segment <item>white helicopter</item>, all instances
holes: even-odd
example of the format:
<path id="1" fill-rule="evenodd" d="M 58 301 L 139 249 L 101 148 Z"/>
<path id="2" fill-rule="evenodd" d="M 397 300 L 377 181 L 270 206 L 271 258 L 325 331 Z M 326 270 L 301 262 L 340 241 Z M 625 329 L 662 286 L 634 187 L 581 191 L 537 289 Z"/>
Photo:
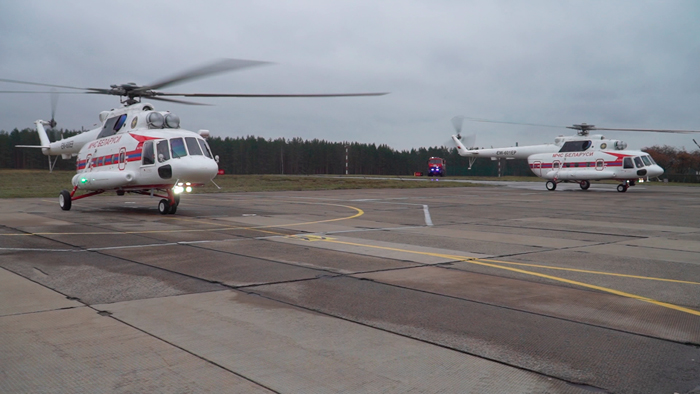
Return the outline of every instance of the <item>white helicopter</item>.
<path id="1" fill-rule="evenodd" d="M 266 64 L 266 62 L 232 59 L 225 59 L 149 85 L 140 86 L 133 83 L 112 86 L 108 89 L 73 87 L 4 79 L 0 81 L 57 88 L 81 90 L 87 94 L 119 95 L 123 107 L 100 113 L 99 118 L 101 125 L 93 129 L 59 141 L 51 142 L 44 126 L 55 126 L 55 121 L 36 120 L 35 124 L 40 138 L 41 146 L 21 146 L 17 147 L 40 148 L 49 158 L 50 169 L 52 155 L 61 156 L 65 159 L 77 156 L 77 173 L 72 179 L 72 190 L 60 191 L 59 204 L 62 210 L 71 210 L 72 201 L 114 190 L 119 195 L 133 193 L 159 197 L 158 211 L 162 214 L 174 214 L 178 207 L 181 193 L 188 192 L 213 180 L 218 172 L 218 156 L 214 156 L 205 140 L 209 135 L 209 130 L 190 131 L 180 128 L 180 118 L 169 111 L 156 111 L 152 103 L 141 103 L 141 98 L 195 105 L 204 104 L 167 98 L 161 96 L 205 97 L 325 97 L 376 96 L 388 93 L 285 94 L 230 94 L 208 93 L 166 93 L 156 90 L 173 84 L 222 72 Z M 15 93 L 56 93 L 52 92 L 21 92 Z"/>
<path id="2" fill-rule="evenodd" d="M 639 180 L 643 181 L 662 175 L 664 171 L 648 153 L 637 150 L 627 150 L 627 142 L 608 139 L 601 135 L 590 135 L 590 130 L 641 131 L 647 132 L 692 133 L 700 131 L 688 130 L 636 129 L 600 128 L 586 123 L 576 124 L 565 128 L 577 130 L 577 135 L 556 137 L 553 144 L 482 149 L 467 147 L 462 143 L 461 128 L 464 120 L 495 123 L 514 124 L 520 123 L 502 122 L 458 116 L 451 119 L 457 133 L 452 138 L 460 155 L 469 157 L 469 169 L 478 157 L 489 158 L 526 159 L 532 172 L 537 176 L 546 179 L 546 188 L 551 191 L 555 190 L 559 182 L 576 182 L 584 190 L 589 189 L 591 180 L 606 180 L 610 179 L 620 181 L 617 192 L 625 192 Z"/>

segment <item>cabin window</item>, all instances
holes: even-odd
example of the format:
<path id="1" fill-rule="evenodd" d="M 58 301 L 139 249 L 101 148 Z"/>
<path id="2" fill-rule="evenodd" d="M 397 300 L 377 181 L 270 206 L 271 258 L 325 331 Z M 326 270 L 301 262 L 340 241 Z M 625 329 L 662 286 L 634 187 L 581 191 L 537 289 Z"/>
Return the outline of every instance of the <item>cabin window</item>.
<path id="1" fill-rule="evenodd" d="M 202 151 L 198 143 L 196 138 L 192 137 L 186 137 L 185 140 L 186 140 L 187 148 L 189 152 L 190 155 L 203 155 Z"/>
<path id="2" fill-rule="evenodd" d="M 169 149 L 168 142 L 167 140 L 163 140 L 158 142 L 157 147 L 157 157 L 159 162 L 163 162 L 169 160 L 170 158 L 170 153 Z"/>
<path id="3" fill-rule="evenodd" d="M 630 169 L 635 167 L 634 166 L 632 162 L 632 158 L 628 157 L 625 157 L 623 160 L 623 168 L 627 169 L 630 168 Z"/>
<path id="4" fill-rule="evenodd" d="M 598 159 L 596 162 L 596 169 L 598 170 L 602 170 L 604 167 L 604 160 L 602 159 Z"/>
<path id="5" fill-rule="evenodd" d="M 98 139 L 114 135 L 119 131 L 126 121 L 127 116 L 128 115 L 124 114 L 122 115 L 110 118 L 106 121 L 101 132 L 97 137 Z"/>
<path id="6" fill-rule="evenodd" d="M 119 163 L 125 163 L 125 151 L 124 153 L 123 151 L 119 153 Z"/>
<path id="7" fill-rule="evenodd" d="M 652 165 L 651 161 L 649 156 L 642 156 L 641 159 L 643 160 L 644 164 L 648 166 Z"/>
<path id="8" fill-rule="evenodd" d="M 142 164 L 145 165 L 150 165 L 155 164 L 155 157 L 154 152 L 153 141 L 151 140 L 147 140 L 149 141 L 145 141 L 143 146 L 142 153 Z"/>
<path id="9" fill-rule="evenodd" d="M 641 157 L 634 157 L 634 162 L 637 168 L 641 168 L 645 166 L 640 158 Z"/>
<path id="10" fill-rule="evenodd" d="M 172 158 L 178 158 L 187 156 L 187 152 L 185 148 L 184 142 L 182 138 L 174 138 L 170 140 L 170 141 L 172 156 Z"/>
<path id="11" fill-rule="evenodd" d="M 559 169 L 560 167 L 560 163 L 555 161 L 553 164 L 553 168 L 555 169 Z"/>
<path id="12" fill-rule="evenodd" d="M 199 144 L 205 156 L 209 158 L 212 158 L 212 155 L 210 150 L 206 142 L 202 139 L 198 139 Z"/>
<path id="13" fill-rule="evenodd" d="M 583 140 L 581 141 L 569 141 L 565 142 L 559 152 L 580 152 L 585 151 L 591 147 L 592 143 L 590 140 Z"/>

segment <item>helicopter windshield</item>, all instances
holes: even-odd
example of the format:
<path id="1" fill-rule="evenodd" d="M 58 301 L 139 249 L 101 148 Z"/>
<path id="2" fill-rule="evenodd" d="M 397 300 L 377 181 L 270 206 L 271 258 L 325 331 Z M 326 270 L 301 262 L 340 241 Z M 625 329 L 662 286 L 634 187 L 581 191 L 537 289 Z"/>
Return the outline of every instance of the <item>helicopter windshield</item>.
<path id="1" fill-rule="evenodd" d="M 212 158 L 212 155 L 206 142 L 202 139 L 198 139 L 198 141 L 200 145 L 205 156 L 209 158 Z"/>
<path id="2" fill-rule="evenodd" d="M 182 138 L 174 138 L 170 140 L 170 141 L 172 156 L 174 158 L 178 158 L 187 156 L 187 152 L 185 148 L 184 142 Z"/>
<path id="3" fill-rule="evenodd" d="M 584 140 L 582 141 L 569 141 L 565 142 L 559 152 L 580 152 L 585 151 L 590 148 L 592 144 L 590 140 Z"/>
<path id="4" fill-rule="evenodd" d="M 187 148 L 189 152 L 190 155 L 203 155 L 203 154 L 199 145 L 196 138 L 192 137 L 186 137 L 185 140 L 186 140 Z"/>
<path id="5" fill-rule="evenodd" d="M 167 140 L 163 140 L 158 142 L 157 147 L 157 155 L 159 162 L 163 162 L 169 160 L 170 158 L 170 154 L 168 146 L 168 142 Z"/>

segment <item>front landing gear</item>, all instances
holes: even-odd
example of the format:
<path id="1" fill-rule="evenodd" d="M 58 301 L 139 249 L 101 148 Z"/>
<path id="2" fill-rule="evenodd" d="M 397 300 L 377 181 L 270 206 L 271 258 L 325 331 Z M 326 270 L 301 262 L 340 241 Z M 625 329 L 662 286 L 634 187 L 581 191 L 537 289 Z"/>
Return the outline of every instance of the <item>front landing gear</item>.
<path id="1" fill-rule="evenodd" d="M 71 194 L 70 192 L 66 190 L 62 190 L 60 193 L 59 198 L 59 204 L 62 210 L 63 210 L 67 211 L 71 209 L 72 203 L 72 199 Z"/>
<path id="2" fill-rule="evenodd" d="M 170 204 L 169 200 L 165 199 L 161 199 L 158 205 L 158 209 L 159 213 L 164 215 L 170 213 Z"/>
<path id="3" fill-rule="evenodd" d="M 626 192 L 628 188 L 627 184 L 621 184 L 617 186 L 617 191 L 620 192 Z"/>
<path id="4" fill-rule="evenodd" d="M 158 208 L 159 213 L 163 215 L 170 214 L 175 214 L 180 201 L 180 196 L 172 193 L 172 191 L 168 191 L 168 199 L 164 198 L 159 201 Z"/>

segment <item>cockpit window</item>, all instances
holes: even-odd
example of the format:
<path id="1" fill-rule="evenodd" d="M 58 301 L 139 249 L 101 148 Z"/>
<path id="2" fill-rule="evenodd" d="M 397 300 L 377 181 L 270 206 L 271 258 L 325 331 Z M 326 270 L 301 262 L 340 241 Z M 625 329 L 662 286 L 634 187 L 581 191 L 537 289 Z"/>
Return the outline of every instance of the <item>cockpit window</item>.
<path id="1" fill-rule="evenodd" d="M 202 139 L 198 139 L 199 144 L 205 156 L 209 158 L 212 158 L 212 155 L 210 150 L 206 142 Z"/>
<path id="2" fill-rule="evenodd" d="M 187 152 L 185 148 L 184 142 L 182 138 L 174 138 L 170 140 L 170 141 L 172 156 L 174 158 L 178 158 L 187 156 Z"/>
<path id="3" fill-rule="evenodd" d="M 590 140 L 584 140 L 582 141 L 569 141 L 565 142 L 559 152 L 580 152 L 585 151 L 591 147 L 592 143 Z"/>
<path id="4" fill-rule="evenodd" d="M 640 158 L 640 157 L 634 157 L 634 161 L 637 168 L 641 168 L 645 166 Z"/>
<path id="5" fill-rule="evenodd" d="M 187 148 L 188 150 L 190 155 L 203 155 L 203 154 L 199 145 L 196 138 L 192 137 L 186 137 L 185 140 L 186 140 Z"/>
<path id="6" fill-rule="evenodd" d="M 624 157 L 626 158 L 623 158 L 623 168 L 627 169 L 628 168 L 634 168 L 632 161 L 632 158 L 628 157 Z"/>
<path id="7" fill-rule="evenodd" d="M 641 159 L 643 160 L 644 164 L 648 166 L 652 165 L 651 161 L 649 156 L 642 156 Z"/>
<path id="8" fill-rule="evenodd" d="M 157 157 L 159 162 L 163 162 L 169 160 L 170 158 L 170 153 L 167 140 L 163 140 L 158 142 L 157 147 Z"/>

